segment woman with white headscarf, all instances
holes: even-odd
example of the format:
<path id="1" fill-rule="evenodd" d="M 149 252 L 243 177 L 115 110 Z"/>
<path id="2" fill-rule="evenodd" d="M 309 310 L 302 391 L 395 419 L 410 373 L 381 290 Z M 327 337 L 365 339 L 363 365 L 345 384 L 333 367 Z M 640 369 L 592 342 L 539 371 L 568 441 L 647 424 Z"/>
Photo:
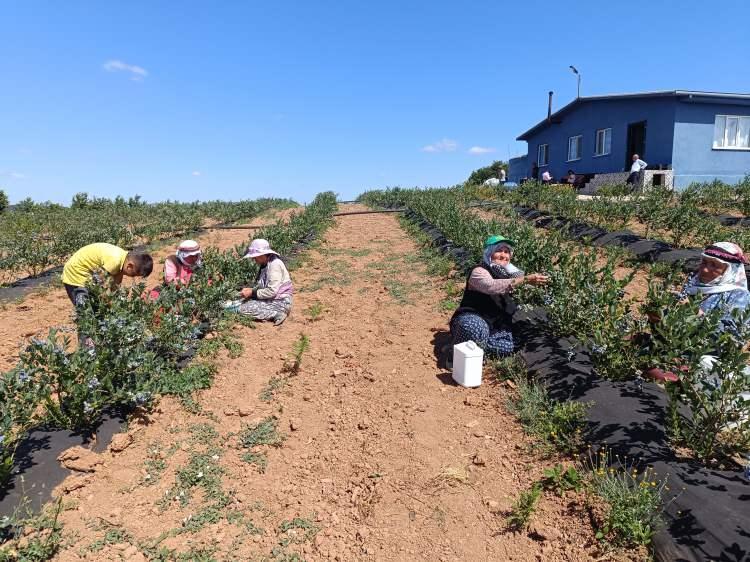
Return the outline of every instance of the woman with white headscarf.
<path id="1" fill-rule="evenodd" d="M 169 257 L 165 260 L 164 277 L 165 283 L 188 284 L 195 270 L 202 266 L 202 252 L 198 242 L 191 240 L 184 240 L 178 247 L 175 255 Z"/>
<path id="2" fill-rule="evenodd" d="M 697 295 L 701 298 L 698 315 L 702 315 L 719 308 L 722 312 L 719 329 L 739 336 L 741 330 L 732 314 L 733 310 L 746 310 L 750 302 L 750 294 L 748 290 L 745 266 L 748 262 L 739 246 L 731 242 L 718 242 L 708 246 L 701 255 L 702 259 L 698 267 L 688 280 L 682 292 L 681 297 Z"/>
<path id="3" fill-rule="evenodd" d="M 175 284 L 177 287 L 188 284 L 194 272 L 202 266 L 202 252 L 199 243 L 193 240 L 184 240 L 179 245 L 175 254 L 167 257 L 164 264 L 164 285 Z M 150 292 L 150 297 L 155 300 L 159 297 L 163 285 L 154 288 Z"/>
<path id="4" fill-rule="evenodd" d="M 542 274 L 526 274 L 511 263 L 514 242 L 504 237 L 497 235 L 488 237 L 485 243 L 482 263 L 472 269 L 468 278 L 462 301 L 450 321 L 450 326 L 454 345 L 471 340 L 481 346 L 488 354 L 501 357 L 514 353 L 514 345 L 509 316 L 506 312 L 504 297 L 521 284 L 540 285 L 548 284 L 549 278 Z"/>
<path id="5" fill-rule="evenodd" d="M 750 304 L 750 292 L 747 285 L 745 266 L 748 262 L 740 246 L 731 242 L 716 242 L 705 248 L 701 255 L 701 261 L 695 271 L 689 278 L 683 289 L 676 297 L 681 300 L 693 295 L 700 299 L 697 314 L 703 316 L 716 310 L 720 311 L 720 318 L 716 328 L 719 333 L 726 332 L 735 337 L 739 346 L 745 346 L 743 335 L 748 327 L 739 325 L 734 311 L 746 311 Z M 670 382 L 677 382 L 680 378 L 676 373 L 654 367 L 646 370 L 645 374 L 650 378 Z M 706 374 L 710 373 L 712 364 L 718 359 L 713 355 L 703 355 L 700 361 L 702 369 Z M 649 319 L 653 325 L 659 323 L 661 319 L 660 313 L 649 313 Z"/>

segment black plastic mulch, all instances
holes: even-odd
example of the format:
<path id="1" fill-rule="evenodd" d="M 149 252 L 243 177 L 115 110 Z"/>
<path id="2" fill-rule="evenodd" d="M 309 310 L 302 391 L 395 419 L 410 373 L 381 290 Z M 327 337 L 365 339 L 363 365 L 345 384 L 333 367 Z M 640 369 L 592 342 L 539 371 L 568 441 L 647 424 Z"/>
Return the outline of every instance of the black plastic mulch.
<path id="1" fill-rule="evenodd" d="M 670 446 L 665 426 L 668 399 L 664 391 L 655 383 L 634 381 L 616 382 L 599 379 L 596 375 L 588 352 L 571 338 L 556 338 L 547 334 L 545 316 L 540 310 L 530 313 L 519 311 L 514 318 L 514 326 L 523 336 L 524 345 L 521 353 L 531 374 L 545 383 L 551 398 L 589 402 L 587 442 L 606 446 L 611 452 L 636 463 L 640 470 L 651 466 L 659 477 L 668 476 L 669 494 L 678 494 L 665 511 L 666 527 L 655 536 L 654 545 L 657 559 L 665 561 L 683 560 L 688 561 L 716 560 L 737 561 L 750 560 L 750 485 L 739 468 L 723 470 L 707 468 L 699 462 L 678 458 Z"/>
<path id="2" fill-rule="evenodd" d="M 37 276 L 30 276 L 16 281 L 6 286 L 0 287 L 0 302 L 10 302 L 23 297 L 33 291 L 42 287 L 49 286 L 55 281 L 56 275 L 62 271 L 63 267 L 57 267 L 48 270 Z"/>
<path id="3" fill-rule="evenodd" d="M 72 472 L 62 466 L 56 458 L 66 450 L 75 446 L 84 446 L 96 452 L 103 452 L 111 441 L 113 435 L 121 431 L 121 426 L 126 420 L 126 414 L 111 411 L 104 414 L 94 432 L 76 432 L 68 430 L 42 427 L 31 431 L 19 444 L 16 452 L 13 470 L 9 479 L 0 490 L 0 517 L 13 515 L 16 510 L 27 502 L 28 509 L 35 512 L 51 499 L 52 490 L 63 481 Z"/>
<path id="4" fill-rule="evenodd" d="M 549 335 L 546 316 L 542 308 L 528 312 L 518 309 L 514 316 L 514 329 L 522 343 L 521 354 L 527 364 L 530 373 L 545 384 L 551 397 L 561 401 L 572 400 L 591 403 L 588 413 L 587 441 L 607 447 L 611 453 L 627 459 L 625 465 L 635 462 L 640 471 L 650 466 L 658 477 L 667 477 L 671 495 L 664 516 L 666 523 L 654 538 L 653 547 L 657 560 L 695 562 L 709 560 L 732 562 L 750 561 L 750 484 L 739 469 L 725 470 L 710 469 L 697 462 L 678 458 L 670 447 L 665 429 L 666 395 L 658 385 L 648 382 L 614 382 L 597 378 L 588 350 L 573 338 L 559 338 Z M 411 210 L 406 216 L 420 227 L 445 255 L 460 257 L 458 265 L 466 270 L 472 267 L 471 252 L 456 246 L 433 225 Z M 633 233 L 612 233 L 612 243 L 655 242 L 642 239 L 634 242 L 627 238 Z M 586 225 L 577 225 L 580 233 L 593 228 Z M 529 209 L 529 215 L 539 213 Z"/>
<path id="5" fill-rule="evenodd" d="M 619 246 L 634 254 L 639 261 L 651 263 L 659 262 L 679 265 L 686 272 L 692 272 L 700 262 L 701 249 L 679 249 L 663 241 L 644 238 L 629 231 L 622 231 L 610 232 L 604 229 L 580 222 L 571 221 L 562 217 L 557 217 L 535 209 L 524 207 L 514 207 L 514 211 L 521 217 L 539 227 L 548 229 L 565 230 L 569 237 L 575 240 L 582 241 L 586 240 L 597 246 Z"/>

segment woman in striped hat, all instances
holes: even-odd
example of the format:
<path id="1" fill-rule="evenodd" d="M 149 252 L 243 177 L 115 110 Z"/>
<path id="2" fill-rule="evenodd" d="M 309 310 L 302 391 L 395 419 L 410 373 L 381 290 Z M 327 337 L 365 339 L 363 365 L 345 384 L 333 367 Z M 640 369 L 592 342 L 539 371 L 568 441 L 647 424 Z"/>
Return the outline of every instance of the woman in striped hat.
<path id="1" fill-rule="evenodd" d="M 740 246 L 731 242 L 716 242 L 705 248 L 701 255 L 701 261 L 697 269 L 689 279 L 680 296 L 697 295 L 701 298 L 698 315 L 702 315 L 719 308 L 723 313 L 719 329 L 739 336 L 741 329 L 731 311 L 736 310 L 746 310 L 750 302 L 750 294 L 748 290 L 745 266 L 748 262 Z"/>

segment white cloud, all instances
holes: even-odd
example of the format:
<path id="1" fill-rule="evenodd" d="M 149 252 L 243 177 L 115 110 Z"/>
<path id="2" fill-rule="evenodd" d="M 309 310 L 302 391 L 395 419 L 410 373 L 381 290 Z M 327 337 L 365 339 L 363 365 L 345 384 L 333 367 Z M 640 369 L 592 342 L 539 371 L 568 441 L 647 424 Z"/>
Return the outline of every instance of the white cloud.
<path id="1" fill-rule="evenodd" d="M 192 176 L 201 176 L 201 171 L 196 170 L 192 172 Z"/>
<path id="2" fill-rule="evenodd" d="M 472 146 L 468 151 L 469 154 L 485 154 L 495 152 L 495 148 L 490 147 Z"/>
<path id="3" fill-rule="evenodd" d="M 9 175 L 11 178 L 16 179 L 25 179 L 26 177 L 26 175 L 22 173 L 18 172 L 10 172 Z"/>
<path id="4" fill-rule="evenodd" d="M 452 152 L 456 150 L 459 144 L 454 140 L 443 138 L 442 140 L 425 146 L 420 149 L 424 152 L 432 153 L 441 152 Z"/>
<path id="5" fill-rule="evenodd" d="M 142 81 L 149 74 L 146 70 L 140 66 L 128 64 L 119 60 L 109 60 L 103 64 L 103 69 L 109 72 L 125 72 L 130 74 L 131 81 Z"/>

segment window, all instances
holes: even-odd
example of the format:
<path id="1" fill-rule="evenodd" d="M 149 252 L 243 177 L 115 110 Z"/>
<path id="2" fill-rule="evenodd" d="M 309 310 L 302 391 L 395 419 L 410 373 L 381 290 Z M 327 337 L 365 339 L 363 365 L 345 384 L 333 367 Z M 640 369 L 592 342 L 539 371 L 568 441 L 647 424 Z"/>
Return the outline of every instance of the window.
<path id="1" fill-rule="evenodd" d="M 584 136 L 580 135 L 569 137 L 568 146 L 568 154 L 567 161 L 569 162 L 573 161 L 580 160 L 582 156 L 582 145 L 583 137 Z"/>
<path id="2" fill-rule="evenodd" d="M 544 166 L 549 164 L 549 148 L 548 144 L 541 144 L 538 148 L 538 156 L 537 160 L 538 166 Z"/>
<path id="3" fill-rule="evenodd" d="M 734 149 L 750 149 L 750 116 L 717 115 L 715 120 L 713 148 Z"/>
<path id="4" fill-rule="evenodd" d="M 607 155 L 611 153 L 612 129 L 608 128 L 606 129 L 600 129 L 596 131 L 596 137 L 595 156 Z"/>

